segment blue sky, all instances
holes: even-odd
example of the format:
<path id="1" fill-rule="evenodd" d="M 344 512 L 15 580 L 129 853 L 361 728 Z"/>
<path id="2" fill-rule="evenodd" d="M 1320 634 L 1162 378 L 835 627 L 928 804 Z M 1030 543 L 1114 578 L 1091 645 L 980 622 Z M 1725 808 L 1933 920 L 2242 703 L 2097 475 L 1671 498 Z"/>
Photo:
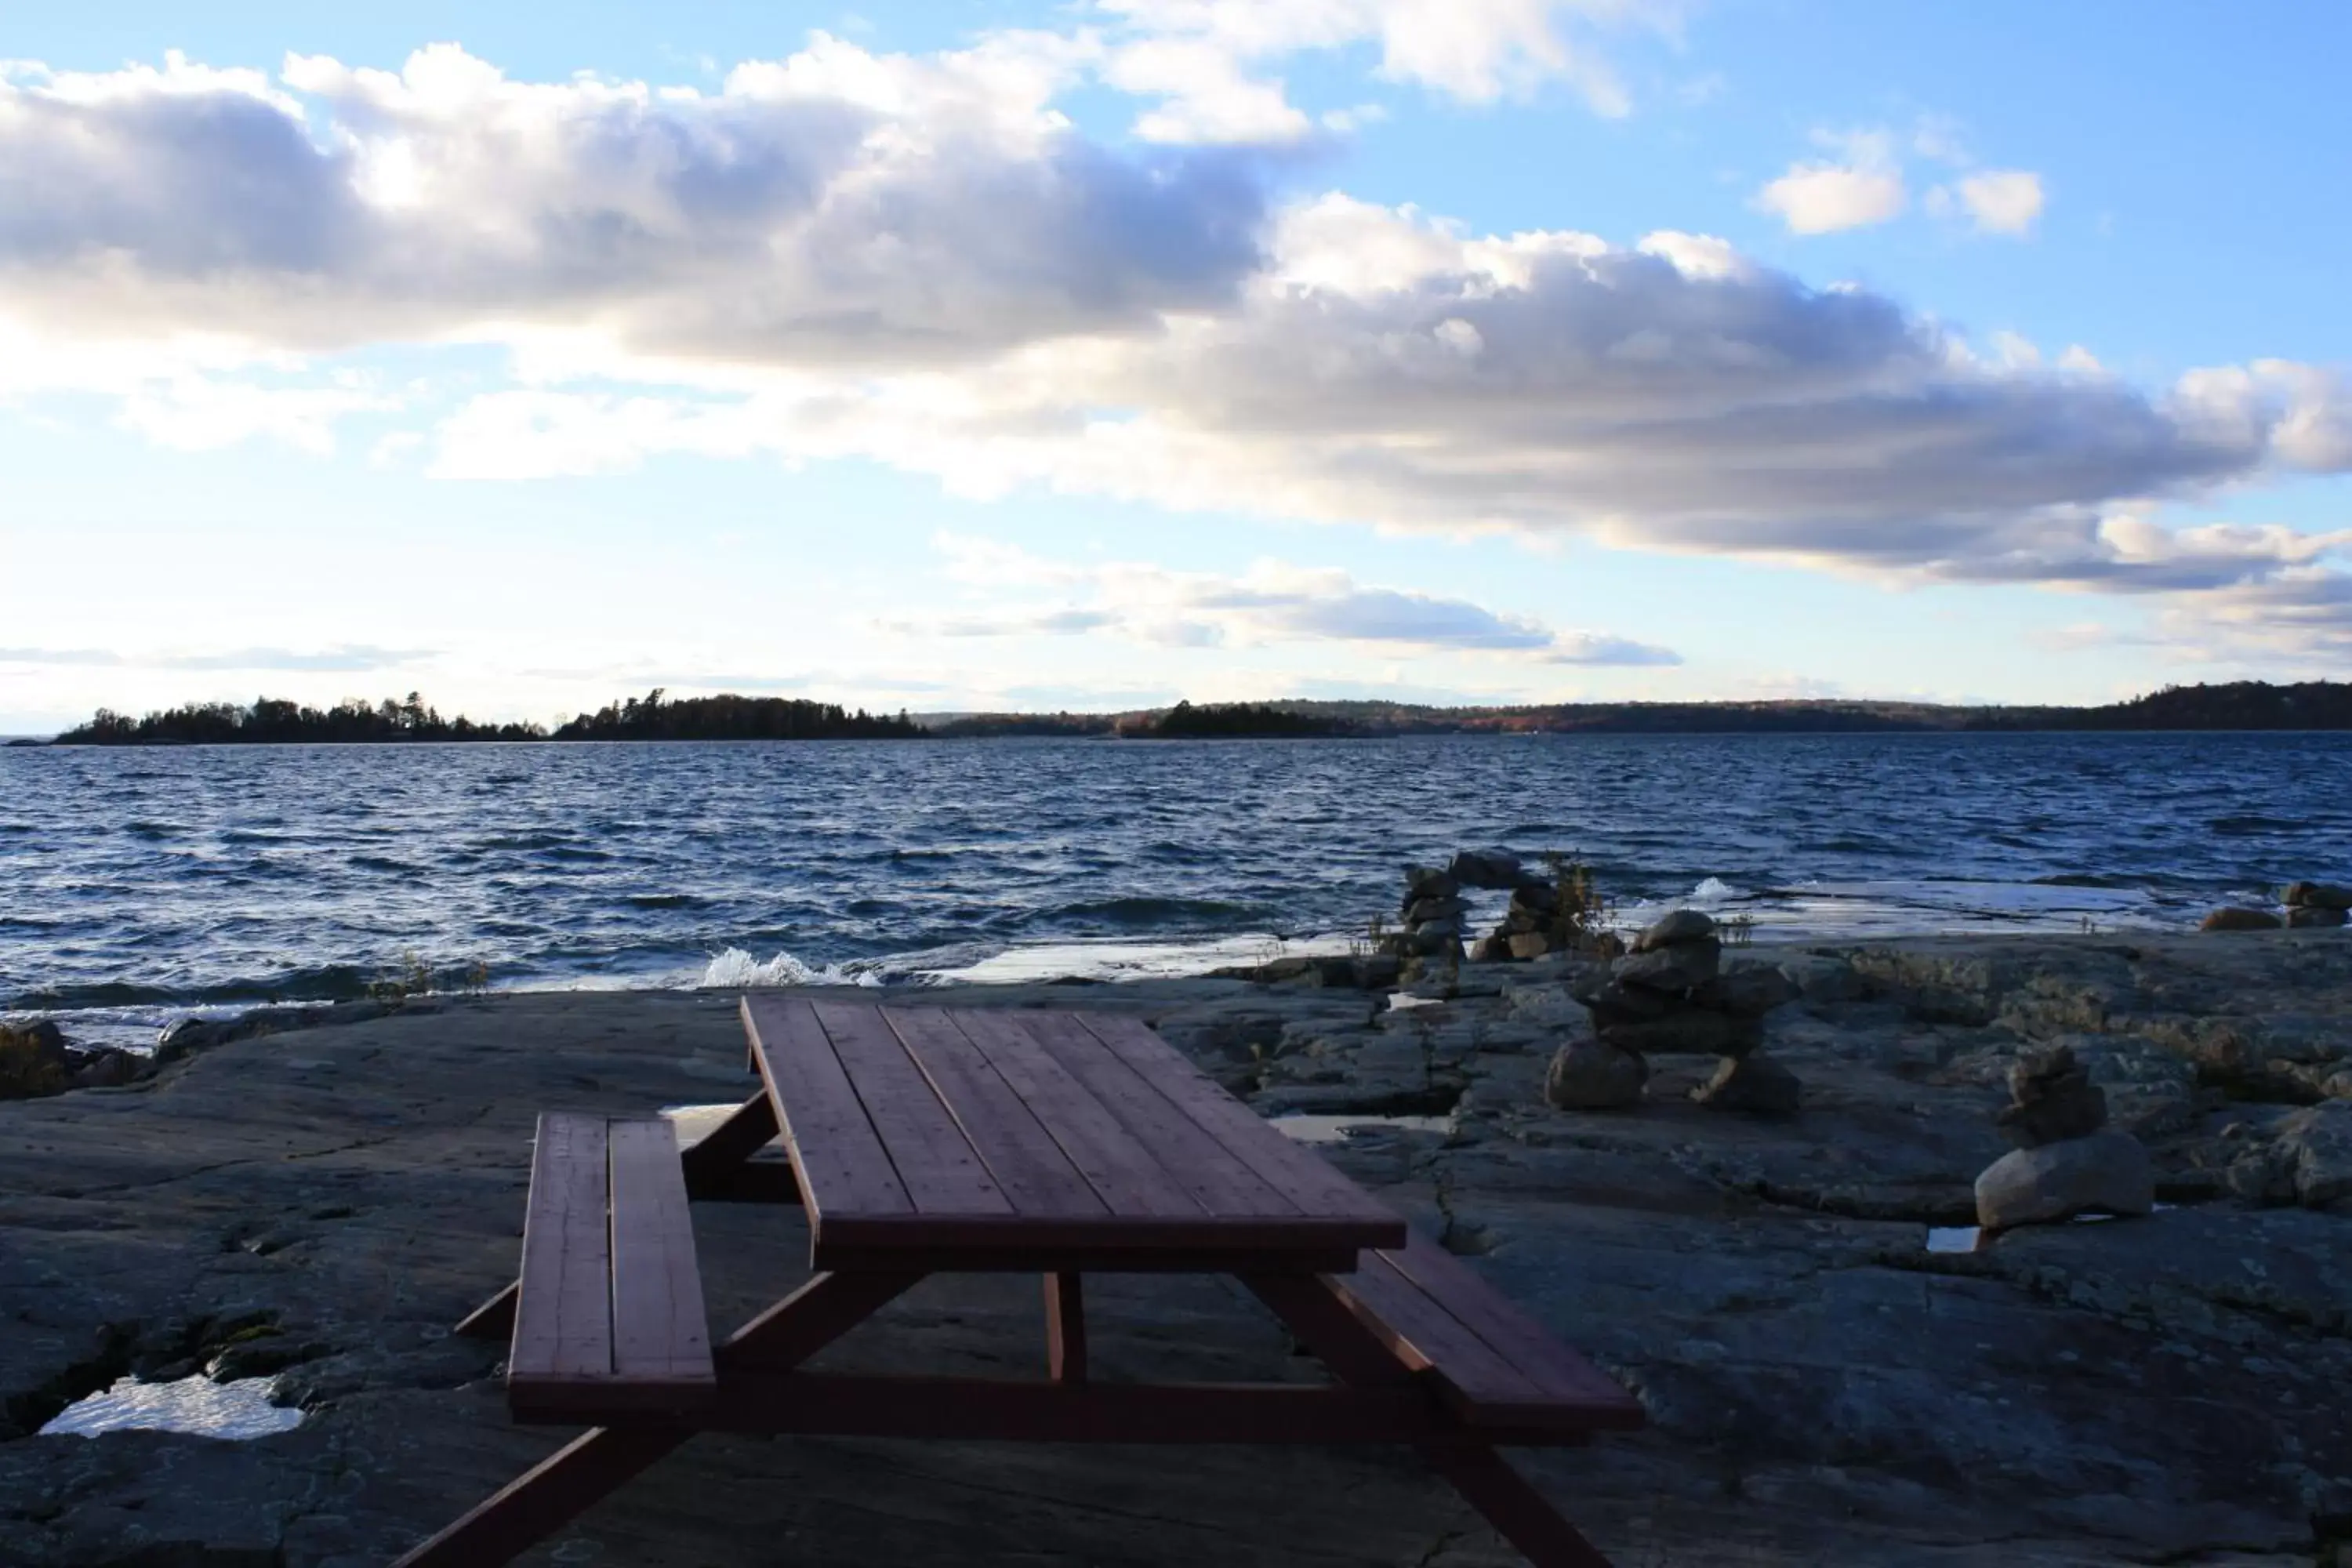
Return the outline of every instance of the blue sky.
<path id="1" fill-rule="evenodd" d="M 1097 707 L 1302 694 L 1486 701 L 1813 695 L 2097 701 L 2179 680 L 2344 676 L 2351 660 L 2352 318 L 2337 303 L 2352 229 L 2352 114 L 2331 75 L 2352 52 L 2352 14 L 2336 7 L 2091 6 L 1837 6 L 1789 0 L 1118 1 L 1112 5 L 791 7 L 90 5 L 11 16 L 0 42 L 0 733 L 194 699 L 425 693 L 447 710 L 549 719 L 640 688 L 764 689 L 911 709 Z"/>

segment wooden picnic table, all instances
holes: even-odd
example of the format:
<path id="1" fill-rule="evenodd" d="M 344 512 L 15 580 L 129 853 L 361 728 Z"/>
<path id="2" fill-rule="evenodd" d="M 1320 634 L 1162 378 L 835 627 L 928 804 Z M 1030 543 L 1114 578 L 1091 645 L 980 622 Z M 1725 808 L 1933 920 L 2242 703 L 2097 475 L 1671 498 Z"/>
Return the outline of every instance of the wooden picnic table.
<path id="1" fill-rule="evenodd" d="M 514 1419 L 593 1428 L 400 1559 L 398 1568 L 471 1568 L 507 1562 L 699 1431 L 1063 1441 L 1410 1443 L 1538 1568 L 1590 1568 L 1607 1560 L 1496 1451 L 1496 1445 L 1560 1446 L 1642 1424 L 1641 1407 L 1616 1384 L 1324 1160 L 1256 1116 L 1136 1019 L 1106 1014 L 854 1005 L 769 994 L 743 1002 L 749 1051 L 763 1088 L 683 1153 L 663 1119 L 542 1114 L 534 1150 L 520 1279 L 459 1325 L 458 1332 L 511 1338 L 506 1385 Z M 1082 1280 L 1088 1271 L 1234 1275 L 1337 1375 L 1334 1385 L 1136 1384 L 1088 1376 Z M 802 1364 L 931 1272 L 1042 1274 L 1047 1361 L 1043 1379 L 851 1375 L 805 1371 Z M 814 1278 L 714 1346 L 709 1340 L 694 1248 L 690 1198 L 765 1196 L 801 1203 L 808 1217 Z M 781 1135 L 790 1174 L 754 1155 Z"/>

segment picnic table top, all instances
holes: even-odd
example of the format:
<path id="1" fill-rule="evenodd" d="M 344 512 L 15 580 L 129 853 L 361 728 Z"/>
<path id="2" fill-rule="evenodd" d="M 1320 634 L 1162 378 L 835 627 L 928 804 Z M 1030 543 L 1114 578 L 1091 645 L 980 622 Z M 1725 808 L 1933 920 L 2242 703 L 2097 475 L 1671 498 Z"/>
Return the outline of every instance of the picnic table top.
<path id="1" fill-rule="evenodd" d="M 1106 1014 L 856 1005 L 756 994 L 743 1001 L 745 1026 L 804 1197 L 818 1268 L 1239 1268 L 1352 1270 L 1359 1250 L 1403 1246 L 1404 1222 L 1350 1180 L 1243 1105 L 1137 1019 Z"/>

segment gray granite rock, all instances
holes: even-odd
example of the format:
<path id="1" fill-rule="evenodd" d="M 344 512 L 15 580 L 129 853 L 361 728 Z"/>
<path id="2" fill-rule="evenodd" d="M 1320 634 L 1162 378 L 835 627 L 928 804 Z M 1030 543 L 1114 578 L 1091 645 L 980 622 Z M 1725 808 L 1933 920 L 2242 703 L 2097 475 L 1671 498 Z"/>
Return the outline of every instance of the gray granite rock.
<path id="1" fill-rule="evenodd" d="M 1621 985 L 1672 994 L 1685 993 L 1717 979 L 1719 968 L 1720 942 L 1711 936 L 1663 946 L 1654 946 L 1617 960 L 1612 971 Z"/>
<path id="2" fill-rule="evenodd" d="M 1692 1100 L 1716 1110 L 1769 1116 L 1793 1116 L 1802 1106 L 1802 1086 L 1796 1075 L 1781 1064 L 1764 1055 L 1752 1054 L 1723 1060 L 1706 1082 L 1692 1091 Z"/>
<path id="3" fill-rule="evenodd" d="M 1639 1103 L 1650 1070 L 1641 1057 L 1590 1038 L 1570 1041 L 1558 1049 L 1548 1068 L 1544 1089 L 1545 1100 L 1556 1109 L 1583 1111 L 1622 1109 Z"/>
<path id="4" fill-rule="evenodd" d="M 1644 953 L 1662 948 L 1714 938 L 1717 934 L 1717 923 L 1703 911 L 1685 909 L 1672 911 L 1638 932 L 1629 950 L 1634 953 Z"/>
<path id="5" fill-rule="evenodd" d="M 1974 1184 L 1979 1225 L 1990 1229 L 2063 1220 L 2086 1212 L 2140 1216 L 2151 1211 L 2155 1195 L 2153 1171 L 2145 1148 L 2129 1135 L 2111 1130 L 2040 1146 L 2015 1150 L 1984 1170 Z"/>
<path id="6" fill-rule="evenodd" d="M 2352 887 L 2307 881 L 2296 881 L 2284 889 L 2283 902 L 2291 907 L 2352 910 Z"/>

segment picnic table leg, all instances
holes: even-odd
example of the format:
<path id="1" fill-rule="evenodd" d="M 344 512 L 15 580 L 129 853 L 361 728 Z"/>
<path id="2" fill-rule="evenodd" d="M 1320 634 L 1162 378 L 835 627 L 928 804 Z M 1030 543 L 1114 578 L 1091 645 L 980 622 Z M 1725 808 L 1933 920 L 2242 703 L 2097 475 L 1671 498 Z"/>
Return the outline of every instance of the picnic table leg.
<path id="1" fill-rule="evenodd" d="M 1047 1334 L 1048 1368 L 1051 1380 L 1059 1383 L 1082 1384 L 1087 1380 L 1087 1350 L 1081 1276 L 1075 1272 L 1047 1273 L 1044 1278 Z"/>
<path id="2" fill-rule="evenodd" d="M 645 1425 L 592 1429 L 398 1560 L 394 1568 L 485 1568 L 508 1562 L 687 1440 L 696 1428 L 656 1420 Z M 733 1367 L 785 1372 L 813 1355 L 923 1278 L 919 1273 L 819 1274 L 782 1302 L 755 1317 L 713 1352 L 719 1369 Z"/>
<path id="3" fill-rule="evenodd" d="M 508 1563 L 678 1446 L 691 1434 L 685 1428 L 651 1426 L 591 1429 L 394 1562 L 394 1568 L 481 1568 Z"/>
<path id="4" fill-rule="evenodd" d="M 1489 1445 L 1465 1434 L 1415 1445 L 1430 1466 L 1536 1568 L 1611 1568 L 1610 1561 Z M 1396 1386 L 1418 1382 L 1379 1339 L 1310 1277 L 1250 1274 L 1242 1280 L 1343 1383 L 1361 1387 Z"/>
<path id="5" fill-rule="evenodd" d="M 716 1190 L 728 1173 L 740 1168 L 780 1130 L 772 1101 L 763 1089 L 737 1108 L 718 1127 L 681 1152 L 681 1162 L 690 1195 L 698 1196 Z M 511 1335 L 520 1280 L 512 1280 L 458 1323 L 451 1331 L 460 1337 L 497 1340 Z M 789 1171 L 783 1173 L 786 1184 L 791 1181 Z"/>

